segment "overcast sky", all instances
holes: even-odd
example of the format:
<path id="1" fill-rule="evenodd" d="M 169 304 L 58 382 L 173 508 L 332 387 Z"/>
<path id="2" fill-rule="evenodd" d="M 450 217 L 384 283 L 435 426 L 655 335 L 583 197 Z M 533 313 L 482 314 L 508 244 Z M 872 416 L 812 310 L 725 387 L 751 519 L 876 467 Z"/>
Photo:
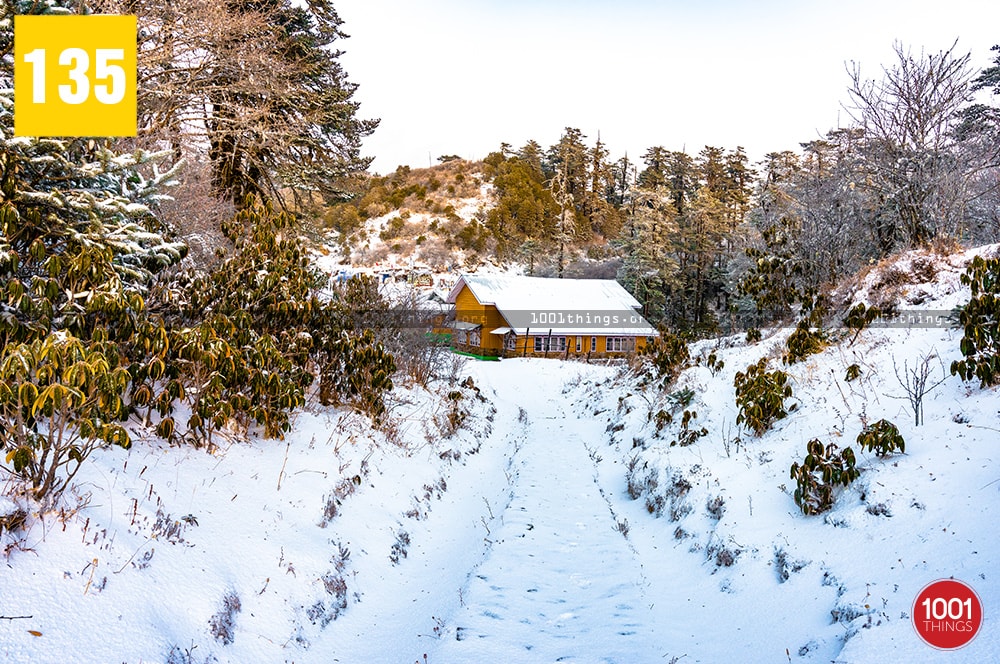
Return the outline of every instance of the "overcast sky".
<path id="1" fill-rule="evenodd" d="M 667 0 L 335 0 L 349 38 L 341 43 L 342 61 L 352 81 L 359 84 L 360 117 L 381 117 L 381 127 L 365 142 L 365 154 L 377 157 L 371 170 L 385 174 L 400 164 L 424 167 L 446 153 L 479 160 L 505 141 L 519 147 L 532 138 L 546 147 L 557 141 L 565 126 L 580 128 L 591 146 L 599 133 L 615 159 L 626 153 L 637 158 L 652 144 L 696 154 L 706 143 L 730 149 L 742 144 L 755 162 L 770 150 L 797 149 L 799 143 L 817 138 L 847 119 L 841 104 L 847 101 L 845 62 L 858 61 L 869 78 L 881 77 L 881 66 L 893 63 L 893 42 L 899 41 L 916 52 L 944 50 L 958 38 L 958 52 L 971 52 L 976 71 L 991 62 L 990 46 L 1000 41 L 1000 3 L 995 0 L 845 0 L 818 2 L 803 0 L 708 0 L 701 2 Z"/>

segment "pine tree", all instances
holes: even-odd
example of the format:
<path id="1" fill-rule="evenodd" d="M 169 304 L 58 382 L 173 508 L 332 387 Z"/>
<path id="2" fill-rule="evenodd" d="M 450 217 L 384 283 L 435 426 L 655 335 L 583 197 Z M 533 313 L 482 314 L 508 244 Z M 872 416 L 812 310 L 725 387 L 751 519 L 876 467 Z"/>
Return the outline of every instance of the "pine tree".
<path id="1" fill-rule="evenodd" d="M 486 223 L 497 244 L 497 256 L 502 260 L 508 260 L 515 257 L 517 246 L 527 240 L 533 240 L 537 247 L 552 246 L 556 230 L 556 220 L 560 213 L 559 207 L 541 178 L 538 170 L 528 161 L 517 156 L 505 157 L 500 151 L 489 155 L 484 161 L 491 174 L 497 198 L 497 204 L 489 211 Z"/>
<path id="2" fill-rule="evenodd" d="M 651 190 L 667 185 L 667 172 L 669 157 L 669 152 L 663 146 L 655 146 L 648 149 L 642 158 L 643 162 L 646 167 L 639 173 L 638 180 L 638 186 L 644 189 Z"/>
<path id="3" fill-rule="evenodd" d="M 563 277 L 566 260 L 565 255 L 566 246 L 572 242 L 576 235 L 577 226 L 575 222 L 574 197 L 569 191 L 568 178 L 561 167 L 555 174 L 550 182 L 549 188 L 553 198 L 559 210 L 553 239 L 558 248 L 557 273 L 559 278 Z M 564 161 L 563 166 L 567 166 Z"/>
<path id="4" fill-rule="evenodd" d="M 687 309 L 684 315 L 685 321 L 697 327 L 712 327 L 714 324 L 709 315 L 708 297 L 721 289 L 721 262 L 726 234 L 726 207 L 706 185 L 697 190 L 688 210 L 680 219 L 680 239 L 679 262 Z"/>
<path id="5" fill-rule="evenodd" d="M 544 169 L 547 179 L 551 180 L 558 171 L 562 172 L 566 192 L 573 197 L 575 207 L 581 221 L 584 219 L 583 208 L 586 198 L 584 194 L 588 190 L 589 178 L 589 167 L 588 150 L 584 141 L 586 137 L 579 129 L 567 127 L 558 143 L 549 148 L 547 155 L 547 162 Z"/>
<path id="6" fill-rule="evenodd" d="M 608 160 L 608 151 L 598 135 L 596 145 L 588 152 L 589 160 L 589 182 L 584 210 L 592 233 L 605 238 L 614 238 L 620 231 L 622 218 L 615 205 L 615 175 L 613 167 Z"/>
<path id="7" fill-rule="evenodd" d="M 629 160 L 627 154 L 615 162 L 611 169 L 611 187 L 608 197 L 608 202 L 620 210 L 626 203 L 630 189 L 636 182 L 637 178 L 635 164 Z"/>
<path id="8" fill-rule="evenodd" d="M 748 164 L 748 158 L 742 146 L 727 153 L 724 159 L 724 184 L 721 199 L 727 210 L 728 224 L 731 231 L 745 221 L 750 206 L 755 174 L 753 170 Z"/>
<path id="9" fill-rule="evenodd" d="M 699 185 L 699 171 L 695 162 L 689 155 L 682 151 L 674 151 L 665 154 L 664 171 L 665 185 L 670 190 L 672 199 L 678 215 L 684 215 L 687 211 L 689 202 L 694 195 Z"/>
<path id="10" fill-rule="evenodd" d="M 698 155 L 697 164 L 701 185 L 717 195 L 726 189 L 726 174 L 725 151 L 721 148 L 709 146 L 705 146 Z"/>
<path id="11" fill-rule="evenodd" d="M 678 229 L 676 221 L 676 212 L 669 193 L 664 187 L 656 189 L 638 189 L 633 194 L 632 212 L 627 218 L 618 241 L 623 255 L 623 263 L 617 275 L 618 281 L 643 304 L 643 314 L 654 321 L 663 320 L 666 314 L 667 302 L 676 285 L 677 264 L 674 256 Z"/>
<path id="12" fill-rule="evenodd" d="M 540 144 L 533 140 L 529 140 L 521 149 L 517 151 L 516 155 L 529 166 L 539 183 L 545 179 L 543 168 L 544 154 Z"/>
<path id="13" fill-rule="evenodd" d="M 251 195 L 263 196 L 286 206 L 290 196 L 336 201 L 347 197 L 347 176 L 365 170 L 372 160 L 361 156 L 361 141 L 376 128 L 378 121 L 358 119 L 359 104 L 353 98 L 358 85 L 350 82 L 339 60 L 341 53 L 336 47 L 344 37 L 342 22 L 330 0 L 296 3 L 291 0 L 234 0 L 223 4 L 204 0 L 100 0 L 106 6 L 138 15 L 140 30 L 139 66 L 142 85 L 139 100 L 142 134 L 169 141 L 173 146 L 202 156 L 206 143 L 216 192 L 240 205 Z"/>
<path id="14" fill-rule="evenodd" d="M 80 138 L 30 138 L 13 136 L 13 113 L 12 10 L 65 13 L 69 10 L 52 2 L 42 5 L 32 3 L 6 4 L 0 20 L 0 149 L 0 274 L 5 295 L 0 306 L 0 342 L 37 340 L 58 327 L 86 337 L 108 321 L 107 315 L 127 313 L 129 295 L 141 295 L 155 273 L 181 259 L 187 250 L 183 244 L 168 240 L 169 233 L 158 220 L 154 211 L 163 189 L 176 175 L 176 167 L 160 167 L 168 153 L 118 153 L 113 140 Z M 113 325 L 109 331 L 126 336 L 130 333 L 128 325 Z"/>

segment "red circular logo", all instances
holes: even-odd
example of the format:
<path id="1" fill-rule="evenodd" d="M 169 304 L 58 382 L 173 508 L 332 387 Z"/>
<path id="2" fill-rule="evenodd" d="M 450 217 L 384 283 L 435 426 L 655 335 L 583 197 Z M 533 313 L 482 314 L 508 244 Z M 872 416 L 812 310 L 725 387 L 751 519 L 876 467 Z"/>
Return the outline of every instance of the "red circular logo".
<path id="1" fill-rule="evenodd" d="M 942 579 L 934 582 L 924 587 L 917 596 L 912 606 L 912 620 L 917 634 L 930 646 L 944 650 L 951 650 L 963 647 L 973 640 L 981 627 L 983 618 L 982 604 L 977 594 L 969 585 L 954 579 Z"/>

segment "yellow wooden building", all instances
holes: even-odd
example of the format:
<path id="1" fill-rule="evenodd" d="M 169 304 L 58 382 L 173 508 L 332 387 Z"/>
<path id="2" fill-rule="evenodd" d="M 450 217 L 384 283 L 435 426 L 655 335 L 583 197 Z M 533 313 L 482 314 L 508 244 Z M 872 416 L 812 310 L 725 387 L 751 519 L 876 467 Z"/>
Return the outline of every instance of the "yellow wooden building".
<path id="1" fill-rule="evenodd" d="M 591 279 L 557 279 L 504 275 L 462 275 L 446 300 L 455 306 L 451 340 L 454 350 L 485 359 L 504 357 L 611 357 L 628 355 L 641 348 L 658 333 L 639 313 L 640 303 L 615 281 Z"/>

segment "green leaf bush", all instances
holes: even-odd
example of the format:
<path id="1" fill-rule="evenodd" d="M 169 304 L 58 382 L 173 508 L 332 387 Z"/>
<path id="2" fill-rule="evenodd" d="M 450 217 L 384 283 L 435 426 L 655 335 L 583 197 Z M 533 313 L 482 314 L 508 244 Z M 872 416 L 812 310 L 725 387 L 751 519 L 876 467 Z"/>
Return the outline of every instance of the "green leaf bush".
<path id="1" fill-rule="evenodd" d="M 986 259 L 976 255 L 961 278 L 962 283 L 969 286 L 971 291 L 970 301 L 961 308 L 958 316 L 964 335 L 960 343 L 960 349 L 964 359 L 952 362 L 951 375 L 958 375 L 966 382 L 978 377 L 982 389 L 1000 383 L 1000 257 Z"/>
<path id="2" fill-rule="evenodd" d="M 897 427 L 891 422 L 883 419 L 870 425 L 865 426 L 857 438 L 857 442 L 862 449 L 873 452 L 880 457 L 886 457 L 896 452 L 905 453 L 905 442 Z"/>
<path id="3" fill-rule="evenodd" d="M 183 435 L 193 442 L 210 444 L 213 433 L 230 422 L 246 429 L 253 424 L 261 426 L 266 437 L 281 437 L 290 429 L 288 414 L 305 403 L 307 391 L 317 376 L 320 380 L 319 399 L 323 405 L 345 405 L 376 419 L 386 412 L 382 394 L 393 387 L 394 359 L 366 326 L 387 324 L 375 318 L 384 307 L 373 280 L 352 280 L 330 299 L 319 297 L 327 278 L 312 267 L 291 215 L 276 213 L 269 205 L 252 204 L 240 212 L 222 229 L 235 245 L 234 253 L 213 272 L 193 278 L 185 288 L 170 337 L 172 351 L 169 359 L 181 385 L 179 392 L 192 410 Z"/>
<path id="4" fill-rule="evenodd" d="M 856 460 L 853 450 L 849 447 L 841 451 L 832 443 L 825 446 L 819 439 L 814 438 L 807 443 L 807 454 L 801 464 L 793 463 L 790 469 L 790 476 L 797 484 L 792 498 L 805 515 L 819 514 L 830 509 L 834 502 L 836 489 L 847 486 L 861 475 L 856 466 Z"/>
<path id="5" fill-rule="evenodd" d="M 812 329 L 808 320 L 803 320 L 798 323 L 796 328 L 788 338 L 786 342 L 787 352 L 783 354 L 782 361 L 786 364 L 792 364 L 800 361 L 811 355 L 821 352 L 825 346 L 826 338 L 822 331 Z"/>
<path id="6" fill-rule="evenodd" d="M 783 354 L 782 361 L 786 364 L 792 364 L 802 360 L 811 355 L 821 352 L 826 345 L 827 337 L 822 329 L 823 317 L 827 309 L 826 297 L 820 295 L 803 298 L 803 316 L 797 324 L 796 328 L 786 341 L 787 352 Z"/>
<path id="7" fill-rule="evenodd" d="M 843 321 L 845 326 L 849 329 L 855 331 L 850 343 L 853 344 L 863 330 L 869 327 L 878 317 L 882 315 L 882 310 L 876 306 L 868 307 L 863 303 L 858 303 L 849 310 Z"/>
<path id="8" fill-rule="evenodd" d="M 749 366 L 745 372 L 737 372 L 734 381 L 736 392 L 736 403 L 739 408 L 737 423 L 746 425 L 757 437 L 769 430 L 776 421 L 785 418 L 788 413 L 783 401 L 793 395 L 787 374 L 779 370 L 766 371 L 767 359 L 762 357 L 757 363 Z"/>
<path id="9" fill-rule="evenodd" d="M 672 385 L 682 372 L 693 364 L 687 342 L 682 336 L 663 330 L 660 336 L 649 343 L 639 351 L 638 356 L 642 364 L 642 371 L 646 378 L 657 381 L 662 389 Z"/>
<path id="10" fill-rule="evenodd" d="M 4 348 L 0 361 L 0 448 L 3 452 L 1 463 L 8 471 L 30 483 L 34 497 L 40 500 L 60 492 L 72 479 L 85 459 L 98 447 L 104 445 L 131 446 L 129 434 L 121 424 L 129 412 L 124 397 L 131 378 L 114 344 L 100 341 L 86 342 L 67 333 L 57 332 L 31 342 L 12 344 Z"/>

